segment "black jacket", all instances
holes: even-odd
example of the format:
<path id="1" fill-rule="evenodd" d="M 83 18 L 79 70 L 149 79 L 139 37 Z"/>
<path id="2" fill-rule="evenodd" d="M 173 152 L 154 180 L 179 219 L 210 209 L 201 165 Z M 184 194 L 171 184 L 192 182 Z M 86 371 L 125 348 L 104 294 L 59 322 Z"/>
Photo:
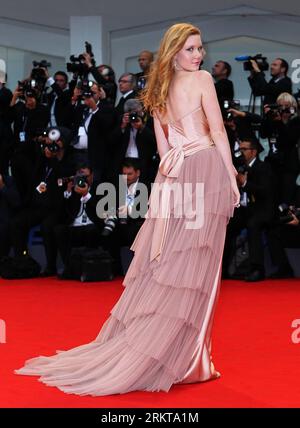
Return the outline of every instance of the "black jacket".
<path id="1" fill-rule="evenodd" d="M 218 99 L 221 107 L 224 100 L 233 100 L 234 96 L 234 89 L 232 81 L 228 79 L 221 79 L 215 83 L 215 87 Z"/>
<path id="2" fill-rule="evenodd" d="M 273 218 L 274 212 L 274 193 L 272 172 L 268 163 L 263 162 L 257 157 L 252 166 L 248 169 L 247 182 L 245 186 L 240 189 L 247 193 L 249 200 L 247 207 L 249 214 L 254 214 L 263 218 L 267 221 Z"/>
<path id="3" fill-rule="evenodd" d="M 126 101 L 130 99 L 134 99 L 138 96 L 136 91 L 132 91 L 125 99 L 123 96 L 120 98 L 118 103 L 116 107 L 115 106 L 116 113 L 118 117 L 122 116 L 124 113 L 124 105 Z"/>
<path id="4" fill-rule="evenodd" d="M 255 96 L 264 96 L 263 104 L 271 104 L 276 103 L 276 100 L 279 95 L 284 92 L 292 93 L 292 84 L 291 79 L 287 76 L 281 79 L 277 83 L 275 78 L 271 78 L 269 82 L 266 81 L 265 76 L 263 72 L 258 73 L 254 73 L 254 75 L 248 77 L 248 80 L 254 95 Z"/>
<path id="5" fill-rule="evenodd" d="M 4 186 L 0 191 L 0 223 L 7 223 L 17 211 L 21 205 L 21 201 L 20 196 L 14 181 L 13 177 L 7 176 L 3 176 Z"/>
<path id="6" fill-rule="evenodd" d="M 69 89 L 62 90 L 55 82 L 52 86 L 51 84 L 52 92 L 48 95 L 47 100 L 50 112 L 53 103 L 56 97 L 54 112 L 55 117 L 57 126 L 61 126 L 69 128 L 71 127 L 72 118 L 72 114 L 71 97 L 72 97 L 71 90 Z"/>

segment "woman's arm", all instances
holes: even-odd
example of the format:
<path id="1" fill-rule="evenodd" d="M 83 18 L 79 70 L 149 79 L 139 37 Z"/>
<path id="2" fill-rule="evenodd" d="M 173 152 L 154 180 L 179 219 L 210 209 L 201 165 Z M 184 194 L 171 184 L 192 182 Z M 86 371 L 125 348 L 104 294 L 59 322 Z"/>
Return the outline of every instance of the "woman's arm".
<path id="1" fill-rule="evenodd" d="M 163 155 L 169 151 L 170 147 L 167 140 L 164 132 L 161 126 L 160 120 L 159 119 L 155 113 L 154 114 L 154 127 L 156 140 L 158 153 L 159 153 L 160 159 L 162 159 Z"/>
<path id="2" fill-rule="evenodd" d="M 212 76 L 206 71 L 202 70 L 196 73 L 202 93 L 202 104 L 209 126 L 211 136 L 216 146 L 222 157 L 224 163 L 229 173 L 231 180 L 235 182 L 235 179 L 237 172 L 232 162 L 230 147 L 221 112 Z"/>

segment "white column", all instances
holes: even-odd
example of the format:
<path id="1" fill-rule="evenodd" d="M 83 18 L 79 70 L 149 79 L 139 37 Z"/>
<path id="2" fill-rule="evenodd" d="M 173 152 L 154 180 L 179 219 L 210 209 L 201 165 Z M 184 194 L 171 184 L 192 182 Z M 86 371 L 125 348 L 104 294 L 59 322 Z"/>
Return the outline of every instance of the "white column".
<path id="1" fill-rule="evenodd" d="M 102 16 L 70 16 L 70 54 L 77 55 L 85 51 L 85 40 L 92 44 L 94 56 L 95 56 L 96 64 L 99 65 L 103 63 L 103 31 Z"/>

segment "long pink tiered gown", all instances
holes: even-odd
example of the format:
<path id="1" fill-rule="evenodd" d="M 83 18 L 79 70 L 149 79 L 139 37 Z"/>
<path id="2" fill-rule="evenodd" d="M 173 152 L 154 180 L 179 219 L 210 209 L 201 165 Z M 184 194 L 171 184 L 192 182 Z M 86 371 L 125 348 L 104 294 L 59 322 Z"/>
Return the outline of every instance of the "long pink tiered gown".
<path id="1" fill-rule="evenodd" d="M 97 396 L 121 393 L 137 390 L 152 391 L 168 391 L 173 384 L 200 382 L 219 377 L 219 373 L 214 368 L 211 357 L 211 333 L 213 317 L 219 291 L 221 266 L 226 227 L 234 209 L 234 197 L 228 172 L 232 165 L 226 165 L 226 158 L 216 146 L 228 143 L 214 90 L 212 89 L 211 117 L 207 114 L 208 110 L 203 108 L 203 103 L 180 119 L 162 125 L 155 116 L 155 128 L 158 146 L 162 158 L 155 183 L 204 183 L 204 223 L 201 228 L 191 229 L 186 227 L 186 218 L 175 216 L 175 201 L 171 198 L 165 212 L 165 218 L 151 218 L 152 202 L 157 194 L 152 191 L 147 217 L 132 246 L 135 255 L 123 282 L 125 288 L 120 298 L 94 341 L 66 351 L 61 351 L 50 357 L 41 356 L 27 361 L 24 367 L 15 372 L 19 374 L 41 376 L 40 381 L 68 393 Z"/>

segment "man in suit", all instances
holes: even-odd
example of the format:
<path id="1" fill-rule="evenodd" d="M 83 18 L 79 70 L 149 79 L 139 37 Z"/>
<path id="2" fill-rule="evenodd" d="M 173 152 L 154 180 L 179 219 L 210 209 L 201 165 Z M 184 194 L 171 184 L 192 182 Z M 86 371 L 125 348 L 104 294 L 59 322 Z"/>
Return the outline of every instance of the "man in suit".
<path id="1" fill-rule="evenodd" d="M 120 91 L 122 95 L 116 107 L 116 112 L 117 116 L 121 119 L 121 118 L 124 113 L 124 105 L 127 100 L 134 98 L 136 98 L 137 95 L 135 90 L 136 84 L 136 78 L 134 74 L 130 73 L 126 73 L 121 75 L 118 82 L 119 84 L 119 91 Z"/>
<path id="2" fill-rule="evenodd" d="M 17 212 L 21 205 L 21 199 L 14 181 L 13 177 L 7 176 L 0 173 L 0 258 L 4 256 L 8 255 L 10 247 L 9 223 L 13 217 Z"/>
<path id="3" fill-rule="evenodd" d="M 57 126 L 61 126 L 70 128 L 71 124 L 71 98 L 72 94 L 68 86 L 68 77 L 66 73 L 62 71 L 57 71 L 52 79 L 49 75 L 47 69 L 45 69 L 46 75 L 48 77 L 47 84 L 52 88 L 52 92 L 48 96 L 47 100 L 50 111 L 50 119 L 49 126 L 53 127 Z"/>
<path id="4" fill-rule="evenodd" d="M 43 276 L 50 276 L 56 274 L 56 258 L 57 252 L 54 231 L 54 225 L 58 223 L 62 213 L 63 193 L 63 187 L 59 181 L 64 177 L 69 176 L 70 172 L 64 160 L 64 150 L 65 142 L 62 134 L 60 139 L 55 142 L 55 147 L 49 138 L 45 137 L 41 145 L 41 154 L 37 161 L 29 187 L 30 190 L 25 200 L 24 206 L 11 223 L 11 237 L 15 255 L 20 256 L 27 251 L 27 242 L 30 229 L 35 226 L 40 225 L 44 244 L 47 262 L 47 266 Z"/>
<path id="5" fill-rule="evenodd" d="M 281 93 L 285 92 L 292 93 L 292 84 L 291 80 L 287 75 L 289 67 L 288 63 L 282 58 L 277 58 L 272 62 L 270 70 L 272 78 L 269 82 L 266 81 L 264 72 L 260 70 L 258 65 L 255 60 L 251 60 L 253 68 L 251 74 L 248 78 L 249 83 L 255 97 L 256 96 L 264 96 L 263 105 L 276 103 L 276 100 Z"/>
<path id="6" fill-rule="evenodd" d="M 258 157 L 258 140 L 251 136 L 243 139 L 240 143 L 240 150 L 243 154 L 245 165 L 244 171 L 240 171 L 237 177 L 237 183 L 240 189 L 241 195 L 240 207 L 235 212 L 235 214 L 228 224 L 224 251 L 223 266 L 223 276 L 226 277 L 230 258 L 234 251 L 236 238 L 242 229 L 246 228 L 247 232 L 249 248 L 250 269 L 244 280 L 248 282 L 252 282 L 264 279 L 264 254 L 262 236 L 263 230 L 269 226 L 274 216 L 274 191 L 272 181 L 272 173 L 269 165 L 261 161 Z"/>
<path id="7" fill-rule="evenodd" d="M 156 143 L 155 136 L 151 129 L 144 124 L 144 114 L 142 105 L 139 100 L 131 99 L 126 101 L 124 108 L 125 112 L 122 119 L 121 125 L 117 126 L 110 136 L 109 146 L 111 161 L 110 180 L 115 183 L 118 181 L 118 176 L 121 172 L 122 161 L 127 157 L 139 159 L 141 166 L 141 173 L 140 180 L 143 182 L 148 182 L 153 179 L 152 166 L 153 159 L 156 153 Z"/>
<path id="8" fill-rule="evenodd" d="M 67 189 L 64 193 L 64 205 L 65 217 L 64 222 L 56 226 L 55 232 L 58 248 L 65 266 L 65 272 L 67 275 L 67 269 L 72 248 L 77 247 L 97 248 L 100 245 L 109 250 L 109 241 L 106 246 L 106 242 L 102 237 L 101 233 L 103 228 L 103 219 L 99 218 L 95 209 L 100 198 L 96 194 L 96 186 L 94 180 L 93 171 L 88 163 L 83 162 L 79 167 L 73 180 L 69 182 Z M 62 278 L 65 278 L 63 273 Z"/>
<path id="9" fill-rule="evenodd" d="M 212 75 L 216 82 L 215 85 L 217 95 L 219 103 L 221 108 L 223 107 L 223 100 L 233 100 L 234 96 L 234 89 L 233 84 L 229 77 L 231 73 L 231 67 L 229 63 L 221 60 L 216 62 L 212 69 Z"/>
<path id="10" fill-rule="evenodd" d="M 70 163 L 76 168 L 79 163 L 84 162 L 89 163 L 94 172 L 94 181 L 100 183 L 106 179 L 108 158 L 107 160 L 107 143 L 108 135 L 115 122 L 115 115 L 114 110 L 110 103 L 106 102 L 106 95 L 102 87 L 95 82 L 88 91 L 83 93 L 84 105 L 79 104 L 74 109 L 74 119 L 73 128 L 74 136 L 72 152 L 70 156 Z"/>

